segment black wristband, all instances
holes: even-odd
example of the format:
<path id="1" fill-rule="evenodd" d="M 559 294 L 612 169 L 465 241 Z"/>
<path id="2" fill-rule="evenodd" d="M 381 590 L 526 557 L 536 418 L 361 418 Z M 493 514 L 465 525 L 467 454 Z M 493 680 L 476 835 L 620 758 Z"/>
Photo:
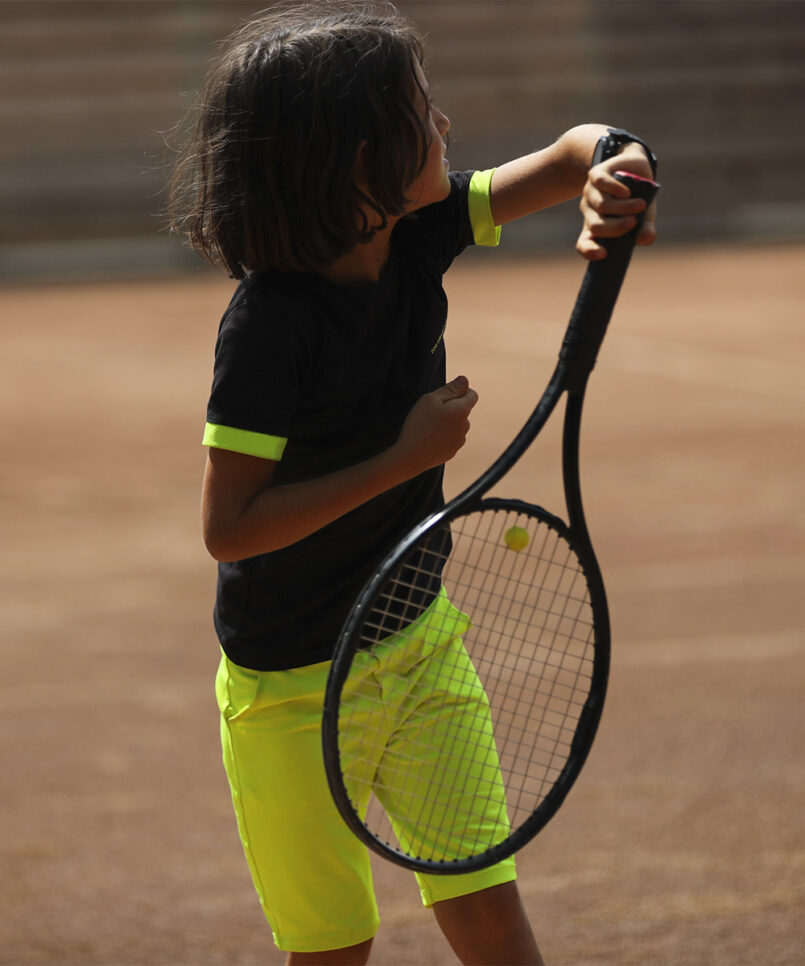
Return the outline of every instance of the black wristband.
<path id="1" fill-rule="evenodd" d="M 629 143 L 637 143 L 643 148 L 651 165 L 653 178 L 657 176 L 657 158 L 646 143 L 640 138 L 623 129 L 617 128 L 608 128 L 608 133 L 600 137 L 596 145 L 592 161 L 592 167 L 616 155 L 620 146 Z"/>

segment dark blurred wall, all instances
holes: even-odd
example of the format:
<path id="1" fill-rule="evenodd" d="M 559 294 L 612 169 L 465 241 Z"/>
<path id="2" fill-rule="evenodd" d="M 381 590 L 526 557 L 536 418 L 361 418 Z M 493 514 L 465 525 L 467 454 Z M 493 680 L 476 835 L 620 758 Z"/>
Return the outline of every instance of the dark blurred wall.
<path id="1" fill-rule="evenodd" d="M 489 166 L 544 145 L 573 124 L 595 119 L 630 127 L 651 142 L 661 159 L 663 232 L 671 238 L 805 238 L 805 188 L 803 184 L 805 73 L 805 2 L 772 0 L 622 0 L 558 0 L 551 2 L 496 0 L 400 0 L 398 7 L 413 18 L 429 39 L 431 81 L 438 101 L 453 121 L 450 155 L 454 168 Z M 184 111 L 213 52 L 212 44 L 244 17 L 267 5 L 243 0 L 90 0 L 0 0 L 0 276 L 9 275 L 20 262 L 11 252 L 68 242 L 78 245 L 123 238 L 142 245 L 165 236 L 160 216 L 170 155 L 162 138 Z M 572 239 L 576 223 L 561 210 L 518 226 L 508 233 L 515 244 L 551 245 Z M 164 258 L 166 249 L 154 247 L 155 258 Z"/>

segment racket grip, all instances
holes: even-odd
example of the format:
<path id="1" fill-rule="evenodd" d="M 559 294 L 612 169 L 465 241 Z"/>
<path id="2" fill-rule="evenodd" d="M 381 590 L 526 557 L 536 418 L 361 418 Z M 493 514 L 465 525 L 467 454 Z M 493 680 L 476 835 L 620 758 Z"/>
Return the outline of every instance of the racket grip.
<path id="1" fill-rule="evenodd" d="M 647 208 L 659 190 L 660 186 L 656 181 L 625 171 L 616 171 L 614 177 L 629 188 L 632 196 L 641 198 L 647 202 Z M 638 216 L 638 227 L 642 222 L 645 212 L 641 212 Z M 610 239 L 606 241 L 616 241 L 619 239 Z"/>
<path id="2" fill-rule="evenodd" d="M 617 269 L 610 267 L 610 271 L 614 274 L 618 269 L 624 276 L 628 265 L 628 261 L 634 246 L 637 234 L 643 222 L 645 213 L 659 190 L 660 186 L 656 181 L 624 171 L 616 171 L 614 177 L 630 189 L 630 197 L 639 198 L 646 202 L 646 209 L 637 215 L 634 229 L 622 236 L 615 238 L 603 239 L 602 243 L 607 251 L 607 261 L 614 251 L 616 260 L 619 248 L 629 250 L 626 265 L 619 265 Z"/>
<path id="3" fill-rule="evenodd" d="M 630 262 L 637 234 L 644 217 L 641 212 L 634 229 L 622 236 L 601 240 L 608 253 L 605 260 L 588 263 L 558 359 L 568 366 L 567 385 L 570 391 L 582 388 L 594 365 Z M 617 171 L 614 177 L 630 188 L 631 196 L 645 199 L 648 208 L 660 187 L 656 182 L 624 171 Z"/>

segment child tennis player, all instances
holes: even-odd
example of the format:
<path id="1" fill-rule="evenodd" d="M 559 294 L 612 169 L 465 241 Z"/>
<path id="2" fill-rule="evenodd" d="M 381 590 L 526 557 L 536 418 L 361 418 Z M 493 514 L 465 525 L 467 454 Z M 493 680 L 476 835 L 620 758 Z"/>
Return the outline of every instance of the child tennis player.
<path id="1" fill-rule="evenodd" d="M 582 227 L 577 250 L 588 260 L 606 257 L 599 239 L 628 232 L 643 207 L 612 175 L 618 167 L 649 178 L 653 173 L 644 147 L 619 133 L 620 154 L 589 170 L 596 143 L 609 129 L 593 123 L 573 128 L 545 149 L 486 171 L 450 173 L 445 153 L 450 121 L 431 101 L 418 35 L 392 8 L 330 4 L 275 8 L 231 37 L 210 73 L 174 182 L 173 224 L 204 257 L 225 267 L 239 283 L 220 324 L 204 440 L 208 453 L 202 500 L 204 540 L 220 567 L 214 622 L 223 652 L 217 682 L 224 756 L 243 847 L 276 943 L 292 963 L 366 963 L 378 924 L 368 854 L 339 816 L 330 798 L 322 763 L 319 727 L 329 658 L 344 617 L 374 565 L 416 522 L 442 504 L 442 466 L 463 446 L 477 395 L 464 376 L 446 377 L 444 339 L 447 307 L 441 278 L 455 257 L 471 244 L 495 245 L 502 224 L 581 194 Z M 422 897 L 462 963 L 540 963 L 540 954 L 518 894 L 513 859 L 468 875 L 418 876 Z M 655 236 L 649 215 L 637 242 L 648 245 Z"/>

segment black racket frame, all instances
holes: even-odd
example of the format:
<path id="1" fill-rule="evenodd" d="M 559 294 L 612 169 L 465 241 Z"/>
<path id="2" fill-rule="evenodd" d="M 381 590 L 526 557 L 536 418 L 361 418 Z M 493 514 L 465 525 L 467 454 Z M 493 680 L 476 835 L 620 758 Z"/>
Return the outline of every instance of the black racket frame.
<path id="1" fill-rule="evenodd" d="M 637 229 L 626 235 L 606 241 L 607 259 L 588 263 L 552 376 L 536 407 L 511 443 L 480 477 L 438 511 L 427 517 L 401 540 L 378 567 L 355 602 L 338 639 L 326 687 L 323 712 L 322 739 L 325 769 L 333 800 L 346 824 L 368 847 L 394 863 L 412 870 L 434 874 L 456 874 L 479 870 L 503 860 L 527 844 L 557 812 L 575 782 L 587 758 L 600 722 L 608 683 L 610 660 L 610 620 L 603 578 L 588 532 L 581 494 L 579 452 L 581 417 L 587 384 L 614 309 L 632 255 Z M 375 836 L 354 810 L 341 772 L 338 743 L 339 699 L 355 653 L 359 649 L 362 624 L 402 559 L 426 534 L 460 516 L 487 509 L 520 511 L 539 518 L 568 542 L 577 555 L 587 582 L 594 625 L 594 662 L 589 695 L 581 712 L 565 768 L 533 813 L 503 841 L 478 854 L 450 861 L 436 861 L 406 854 Z M 562 475 L 568 523 L 539 506 L 514 499 L 483 497 L 514 466 L 543 428 L 565 392 L 566 400 L 562 438 Z M 618 172 L 617 178 L 630 187 L 632 195 L 651 201 L 659 187 L 655 182 Z"/>

